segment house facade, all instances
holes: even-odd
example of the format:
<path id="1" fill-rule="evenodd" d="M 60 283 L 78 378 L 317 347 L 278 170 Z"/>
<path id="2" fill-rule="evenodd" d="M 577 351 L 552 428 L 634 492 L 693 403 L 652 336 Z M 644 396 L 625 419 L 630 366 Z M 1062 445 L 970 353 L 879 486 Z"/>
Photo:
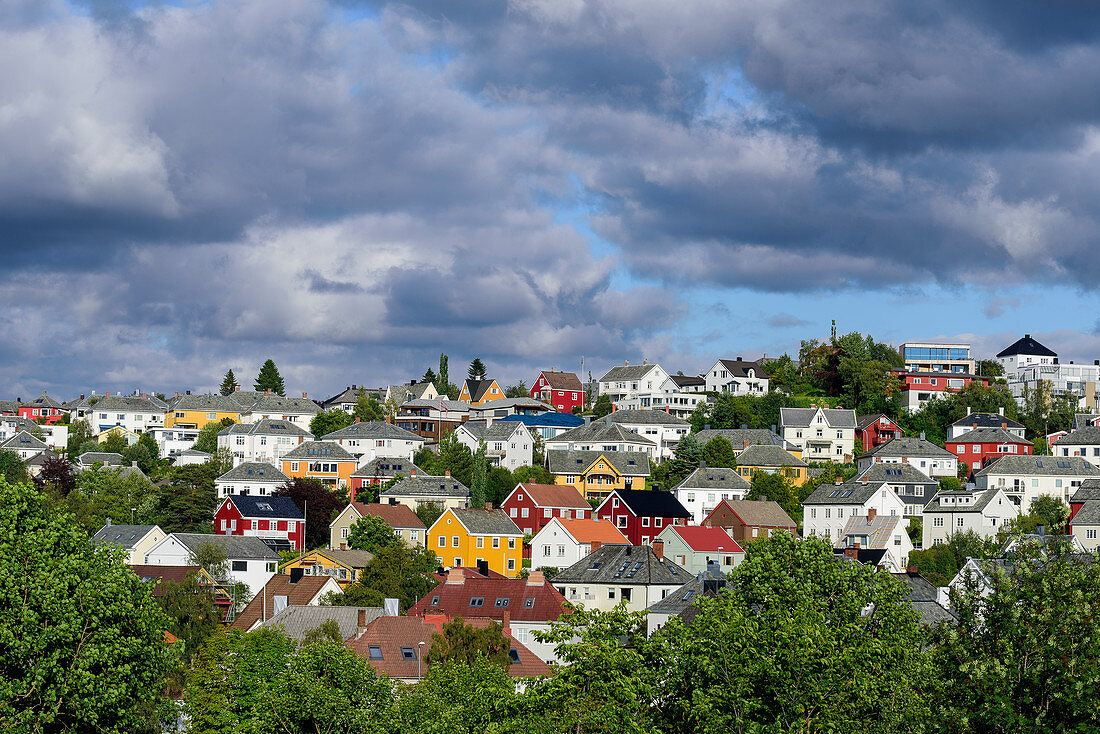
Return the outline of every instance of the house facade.
<path id="1" fill-rule="evenodd" d="M 505 398 L 504 392 L 494 379 L 478 380 L 467 379 L 463 384 L 458 397 L 459 401 L 474 406 L 488 402 Z"/>
<path id="2" fill-rule="evenodd" d="M 884 414 L 861 415 L 857 418 L 856 437 L 865 452 L 896 438 L 902 437 L 904 433 L 903 429 L 894 421 Z"/>
<path id="3" fill-rule="evenodd" d="M 809 408 L 780 408 L 780 436 L 800 449 L 804 460 L 846 462 L 853 456 L 856 424 L 856 416 L 854 410 L 813 407 Z"/>
<path id="4" fill-rule="evenodd" d="M 1025 438 L 1025 427 L 1020 423 L 1005 416 L 1003 407 L 999 413 L 992 413 L 972 412 L 968 407 L 968 414 L 951 425 L 948 435 L 949 439 L 958 437 L 978 428 L 1000 428 L 1021 439 Z"/>
<path id="5" fill-rule="evenodd" d="M 872 449 L 857 457 L 857 468 L 860 473 L 877 464 L 908 464 L 928 476 L 936 479 L 944 477 L 958 477 L 958 459 L 955 454 L 924 439 L 923 435 L 919 437 L 899 437 Z"/>
<path id="6" fill-rule="evenodd" d="M 951 536 L 957 533 L 973 532 L 984 538 L 994 538 L 1004 525 L 1020 515 L 1019 506 L 1000 487 L 972 492 L 964 491 L 940 492 L 925 506 L 922 527 L 922 548 L 927 549 L 936 545 L 949 542 Z"/>
<path id="7" fill-rule="evenodd" d="M 312 420 L 321 410 L 317 403 L 309 399 L 304 392 L 301 397 L 291 398 L 265 394 L 250 405 L 241 414 L 241 422 L 249 423 L 267 420 L 279 420 L 291 423 L 304 430 L 308 430 Z"/>
<path id="8" fill-rule="evenodd" d="M 236 423 L 219 431 L 217 439 L 218 448 L 227 450 L 231 453 L 236 464 L 249 462 L 278 463 L 281 458 L 298 446 L 314 438 L 312 434 L 292 422 L 279 419 L 267 419 L 251 423 Z M 182 429 L 174 428 L 167 430 L 176 431 L 182 430 L 194 431 L 197 439 L 198 429 Z"/>
<path id="9" fill-rule="evenodd" d="M 445 568 L 469 566 L 485 563 L 490 570 L 510 578 L 518 577 L 522 566 L 523 533 L 504 511 L 488 508 L 448 508 L 428 530 L 428 549 L 432 550 Z"/>
<path id="10" fill-rule="evenodd" d="M 802 486 L 808 479 L 808 464 L 790 452 L 778 446 L 762 444 L 753 444 L 741 450 L 737 455 L 737 471 L 743 479 L 751 483 L 756 473 L 777 474 L 785 478 L 795 486 Z"/>
<path id="11" fill-rule="evenodd" d="M 127 553 L 127 563 L 131 565 L 144 565 L 146 553 L 154 546 L 168 536 L 156 525 L 123 525 L 113 524 L 108 517 L 107 523 L 88 540 L 94 545 L 115 545 L 124 549 Z"/>
<path id="12" fill-rule="evenodd" d="M 664 542 L 663 553 L 671 560 L 692 574 L 705 573 L 716 564 L 722 573 L 728 573 L 744 560 L 745 552 L 723 528 L 715 526 L 668 526 L 657 536 L 657 540 Z"/>
<path id="13" fill-rule="evenodd" d="M 107 394 L 88 407 L 85 419 L 89 424 L 94 434 L 118 426 L 139 433 L 143 433 L 155 428 L 162 428 L 166 426 L 166 416 L 167 406 L 161 401 L 143 397 L 124 397 Z"/>
<path id="14" fill-rule="evenodd" d="M 769 538 L 776 532 L 786 532 L 793 536 L 797 536 L 797 523 L 791 519 L 777 502 L 764 500 L 744 500 L 734 501 L 724 500 L 704 519 L 703 526 L 723 528 L 742 547 L 758 539 Z"/>
<path id="15" fill-rule="evenodd" d="M 437 443 L 452 432 L 462 423 L 469 419 L 470 404 L 464 402 L 439 398 L 432 399 L 415 399 L 402 404 L 395 419 L 395 425 L 418 435 L 430 441 Z"/>
<path id="16" fill-rule="evenodd" d="M 845 523 L 853 516 L 884 515 L 905 516 L 905 504 L 887 481 L 873 482 L 868 476 L 854 480 L 836 484 L 823 484 L 807 497 L 803 504 L 803 537 L 815 536 L 828 539 L 837 547 L 842 547 Z M 908 528 L 908 519 L 904 525 Z"/>
<path id="17" fill-rule="evenodd" d="M 889 515 L 879 515 L 873 509 L 865 516 L 854 516 L 849 518 L 842 532 L 842 547 L 873 551 L 883 551 L 883 555 L 875 565 L 894 573 L 901 573 L 907 569 L 909 554 L 914 549 L 906 528 L 907 522 L 902 516 Z"/>
<path id="18" fill-rule="evenodd" d="M 249 462 L 240 464 L 217 478 L 215 482 L 216 493 L 219 498 L 226 498 L 233 495 L 272 496 L 290 479 L 272 464 L 260 462 Z"/>
<path id="19" fill-rule="evenodd" d="M 280 557 L 274 549 L 258 537 L 251 536 L 189 533 L 172 533 L 154 545 L 146 554 L 144 564 L 149 565 L 167 565 L 171 566 L 188 565 L 193 557 L 204 545 L 215 544 L 221 547 L 230 566 L 229 577 L 233 582 L 246 584 L 252 594 L 261 588 L 275 575 Z"/>
<path id="20" fill-rule="evenodd" d="M 967 469 L 976 470 L 1006 455 L 1032 455 L 1033 443 L 999 428 L 976 428 L 955 438 L 949 439 L 946 443 L 947 450 L 956 455 Z"/>
<path id="21" fill-rule="evenodd" d="M 376 517 L 386 522 L 398 537 L 409 547 L 424 547 L 426 542 L 426 526 L 408 506 L 403 504 L 369 503 L 351 501 L 330 523 L 330 549 L 339 550 L 345 547 L 352 527 L 357 521 L 365 517 Z"/>
<path id="22" fill-rule="evenodd" d="M 877 463 L 871 465 L 857 475 L 856 479 L 862 482 L 865 477 L 869 482 L 885 482 L 905 505 L 904 516 L 909 517 L 920 517 L 923 513 L 923 508 L 936 494 L 940 489 L 938 481 L 928 476 L 909 463 Z"/>
<path id="23" fill-rule="evenodd" d="M 613 491 L 619 489 L 632 489 L 645 486 L 645 480 L 650 474 L 649 458 L 645 455 L 637 452 L 551 450 L 546 452 L 548 468 L 554 478 L 555 484 L 572 486 L 584 494 L 586 499 L 601 501 Z"/>
<path id="24" fill-rule="evenodd" d="M 176 396 L 168 401 L 168 409 L 164 427 L 203 428 L 207 423 L 220 421 L 227 418 L 235 422 L 241 422 L 241 414 L 247 409 L 239 401 L 231 397 L 210 394 L 200 395 L 185 394 Z"/>
<path id="25" fill-rule="evenodd" d="M 633 545 L 647 545 L 666 527 L 674 525 L 686 525 L 692 515 L 683 507 L 672 493 L 658 490 L 619 489 L 613 491 L 595 510 L 595 517 L 609 520 Z"/>
<path id="26" fill-rule="evenodd" d="M 535 534 L 530 543 L 532 568 L 550 568 L 559 569 L 568 568 L 587 556 L 593 551 L 606 544 L 628 544 L 627 538 L 617 529 L 611 521 L 602 519 L 569 519 L 554 517 Z"/>
<path id="27" fill-rule="evenodd" d="M 304 551 L 305 517 L 289 497 L 264 497 L 249 495 L 230 495 L 221 502 L 214 514 L 214 532 L 219 535 L 253 537 L 259 538 L 276 549 Z"/>
<path id="28" fill-rule="evenodd" d="M 424 475 L 414 469 L 409 476 L 380 493 L 380 502 L 391 504 L 403 504 L 414 510 L 425 504 L 435 505 L 445 508 L 464 508 L 468 506 L 471 494 L 470 489 L 452 477 L 449 471 L 445 471 L 444 476 L 436 476 Z"/>
<path id="29" fill-rule="evenodd" d="M 724 500 L 742 500 L 751 488 L 750 482 L 740 475 L 736 469 L 706 466 L 705 462 L 701 462 L 700 467 L 692 472 L 672 490 L 678 501 L 691 515 L 690 524 L 701 525 L 706 517 Z"/>
<path id="30" fill-rule="evenodd" d="M 647 439 L 656 446 L 653 456 L 657 461 L 664 461 L 672 456 L 672 450 L 681 439 L 692 431 L 690 422 L 662 410 L 646 409 L 619 409 L 600 419 L 605 423 L 619 426 Z"/>
<path id="31" fill-rule="evenodd" d="M 1070 457 L 1079 457 L 1084 459 L 1095 466 L 1100 466 L 1100 427 L 1092 426 L 1086 426 L 1075 430 L 1059 438 L 1052 448 L 1053 455 L 1065 458 Z"/>
<path id="32" fill-rule="evenodd" d="M 586 404 L 586 393 L 580 380 L 575 373 L 552 370 L 544 370 L 534 379 L 529 393 L 531 397 L 553 406 L 559 412 L 571 413 L 576 408 L 583 410 Z"/>
<path id="33" fill-rule="evenodd" d="M 639 612 L 664 598 L 695 576 L 664 556 L 663 541 L 657 541 L 652 545 L 602 545 L 585 558 L 554 576 L 552 584 L 569 603 L 609 612 L 621 604 L 626 611 Z"/>
<path id="34" fill-rule="evenodd" d="M 418 467 L 410 460 L 403 458 L 378 458 L 359 466 L 351 475 L 348 481 L 349 498 L 353 503 L 364 488 L 377 487 L 399 476 L 403 477 L 408 476 L 414 471 L 422 475 L 427 474 L 424 470 Z"/>
<path id="35" fill-rule="evenodd" d="M 52 424 L 61 420 L 64 415 L 68 414 L 68 410 L 59 402 L 48 396 L 47 392 L 44 390 L 41 395 L 26 403 L 19 403 L 16 414 L 29 420 L 40 423 Z"/>
<path id="36" fill-rule="evenodd" d="M 1068 504 L 1071 498 L 1086 480 L 1100 478 L 1100 469 L 1080 457 L 1023 456 L 1017 455 L 1003 457 L 975 472 L 972 477 L 978 490 L 1001 489 L 1026 515 L 1030 510 L 1031 502 L 1041 495 L 1054 496 Z"/>
<path id="37" fill-rule="evenodd" d="M 675 391 L 676 387 L 665 370 L 657 364 L 649 364 L 643 360 L 643 364 L 631 366 L 628 361 L 624 366 L 615 366 L 598 379 L 598 396 L 607 395 L 614 405 L 625 399 L 638 396 L 649 396 Z"/>
<path id="38" fill-rule="evenodd" d="M 967 373 L 928 372 L 895 370 L 891 373 L 901 381 L 902 405 L 910 412 L 916 412 L 926 405 L 930 400 L 959 392 L 972 383 L 988 385 L 990 379 Z"/>
<path id="39" fill-rule="evenodd" d="M 648 458 L 657 458 L 658 448 L 657 443 L 618 424 L 605 420 L 597 420 L 562 433 L 544 441 L 545 451 L 566 450 L 635 453 Z"/>
<path id="40" fill-rule="evenodd" d="M 718 359 L 704 376 L 706 391 L 744 395 L 763 395 L 769 391 L 769 378 L 758 362 L 744 360 L 740 356 L 735 359 Z"/>
<path id="41" fill-rule="evenodd" d="M 501 507 L 524 534 L 536 534 L 554 518 L 571 519 L 588 519 L 592 517 L 592 507 L 581 492 L 572 485 L 549 485 L 533 483 L 519 483 L 501 503 Z"/>
<path id="42" fill-rule="evenodd" d="M 455 428 L 454 437 L 475 454 L 484 442 L 487 457 L 493 466 L 500 466 L 512 471 L 522 466 L 529 466 L 533 464 L 534 439 L 523 424 L 511 421 L 494 421 L 490 423 L 479 420 L 471 420 Z"/>
<path id="43" fill-rule="evenodd" d="M 299 569 L 304 576 L 329 577 L 336 580 L 342 590 L 360 579 L 362 573 L 375 556 L 367 551 L 352 549 L 319 549 L 310 551 L 280 565 L 278 573 L 288 575 Z"/>
<path id="44" fill-rule="evenodd" d="M 346 486 L 352 474 L 357 469 L 358 459 L 338 444 L 330 441 L 306 441 L 285 454 L 280 460 L 282 472 L 292 478 L 311 478 L 319 480 L 326 485 L 333 488 Z"/>

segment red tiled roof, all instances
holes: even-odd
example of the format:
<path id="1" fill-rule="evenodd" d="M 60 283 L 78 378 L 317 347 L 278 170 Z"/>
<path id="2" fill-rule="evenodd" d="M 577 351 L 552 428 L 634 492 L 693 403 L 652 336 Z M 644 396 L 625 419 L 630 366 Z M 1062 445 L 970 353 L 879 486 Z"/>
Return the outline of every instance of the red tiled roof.
<path id="1" fill-rule="evenodd" d="M 297 583 L 292 584 L 290 575 L 276 574 L 240 613 L 230 625 L 230 629 L 249 630 L 266 614 L 266 618 L 274 617 L 274 596 L 288 596 L 288 605 L 304 606 L 313 604 L 324 587 L 333 578 L 326 576 L 302 576 Z"/>
<path id="2" fill-rule="evenodd" d="M 522 622 L 540 622 L 555 621 L 567 611 L 566 601 L 549 582 L 533 583 L 543 575 L 535 571 L 529 579 L 489 578 L 477 578 L 466 576 L 461 583 L 442 583 L 423 597 L 407 612 L 409 616 L 422 616 L 432 611 L 454 616 L 476 615 L 502 621 L 506 613 L 511 620 Z M 483 606 L 471 607 L 470 600 L 475 597 L 483 598 Z M 496 599 L 508 599 L 507 606 L 496 606 Z M 534 599 L 529 608 L 527 599 Z"/>
<path id="3" fill-rule="evenodd" d="M 609 519 L 570 519 L 556 518 L 569 534 L 579 543 L 589 543 L 595 541 L 605 544 L 629 544 L 629 540 L 618 530 Z"/>
<path id="4" fill-rule="evenodd" d="M 373 516 L 381 519 L 393 528 L 412 528 L 425 529 L 426 527 L 413 510 L 406 505 L 401 504 L 371 503 L 354 502 L 354 506 L 361 516 Z"/>
<path id="5" fill-rule="evenodd" d="M 678 534 L 693 551 L 702 552 L 706 551 L 717 552 L 719 548 L 727 552 L 740 553 L 744 551 L 722 527 L 687 526 L 671 526 L 673 532 Z"/>
<path id="6" fill-rule="evenodd" d="M 416 617 L 386 616 L 380 617 L 371 622 L 360 635 L 346 642 L 347 647 L 368 661 L 378 672 L 397 678 L 414 679 L 427 673 L 426 659 L 431 647 L 432 635 L 441 632 L 442 624 L 448 621 L 446 616 L 440 615 L 429 621 Z M 549 674 L 548 666 L 519 642 L 511 638 L 511 645 L 516 651 L 519 661 L 508 668 L 509 675 L 515 677 L 531 677 Z M 493 621 L 483 617 L 464 620 L 470 625 L 480 628 L 486 627 Z M 370 659 L 370 646 L 377 646 L 382 659 Z M 407 660 L 401 648 L 410 648 L 412 657 Z M 418 665 L 417 658 L 422 655 L 426 658 Z"/>
<path id="7" fill-rule="evenodd" d="M 515 489 L 523 488 L 539 508 L 578 508 L 590 510 L 591 506 L 579 490 L 569 485 L 556 485 L 529 483 L 522 483 Z"/>
<path id="8" fill-rule="evenodd" d="M 164 596 L 163 582 L 179 583 L 185 580 L 188 574 L 199 570 L 199 566 L 188 565 L 182 566 L 140 565 L 129 565 L 139 579 L 156 579 L 156 583 L 152 592 L 153 596 Z"/>
<path id="9" fill-rule="evenodd" d="M 547 386 L 555 390 L 583 392 L 583 387 L 579 378 L 575 373 L 545 370 L 539 373 L 545 380 Z"/>

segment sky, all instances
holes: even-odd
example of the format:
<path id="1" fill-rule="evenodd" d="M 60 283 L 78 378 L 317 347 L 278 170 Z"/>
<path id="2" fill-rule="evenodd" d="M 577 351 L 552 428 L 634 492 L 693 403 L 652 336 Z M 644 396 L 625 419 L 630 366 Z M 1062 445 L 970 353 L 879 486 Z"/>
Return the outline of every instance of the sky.
<path id="1" fill-rule="evenodd" d="M 0 0 L 0 397 L 131 391 L 212 390 L 231 367 L 247 387 L 266 357 L 275 359 L 291 392 L 326 397 L 353 383 L 380 386 L 420 376 L 447 352 L 453 380 L 478 356 L 503 384 L 533 380 L 541 368 L 592 371 L 643 358 L 692 375 L 721 358 L 796 353 L 801 340 L 860 330 L 888 343 L 931 339 L 968 342 L 985 358 L 1029 332 L 1068 361 L 1100 359 L 1100 11 L 1080 2 L 845 0 L 667 0 L 426 0 L 402 3 L 306 0 L 148 2 Z"/>

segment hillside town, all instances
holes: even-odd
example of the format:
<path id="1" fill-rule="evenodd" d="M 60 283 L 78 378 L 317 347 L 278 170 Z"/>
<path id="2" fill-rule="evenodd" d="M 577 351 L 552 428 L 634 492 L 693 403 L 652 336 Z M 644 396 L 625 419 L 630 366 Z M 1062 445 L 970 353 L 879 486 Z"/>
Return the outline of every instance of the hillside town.
<path id="1" fill-rule="evenodd" d="M 442 661 L 500 654 L 514 694 L 583 669 L 573 647 L 612 620 L 651 640 L 705 623 L 707 602 L 746 582 L 743 574 L 779 553 L 819 553 L 820 562 L 896 583 L 898 599 L 924 634 L 970 623 L 979 601 L 1007 582 L 1029 556 L 1093 559 L 1100 545 L 1100 364 L 1061 363 L 1056 352 L 1026 334 L 991 358 L 977 359 L 967 344 L 911 342 L 891 347 L 859 334 L 834 335 L 829 340 L 804 342 L 799 356 L 717 358 L 706 371 L 691 375 L 641 359 L 588 376 L 549 368 L 513 381 L 494 379 L 476 357 L 458 385 L 451 383 L 447 354 L 417 379 L 377 388 L 354 384 L 325 399 L 287 392 L 275 361 L 267 360 L 248 390 L 230 369 L 216 393 L 95 392 L 0 401 L 0 469 L 8 487 L 22 484 L 50 508 L 73 519 L 91 549 L 113 550 L 166 614 L 165 638 L 194 676 L 213 643 L 228 634 L 278 631 L 292 647 L 325 637 L 386 679 L 416 687 Z M 207 731 L 193 723 L 209 713 L 184 681 L 169 687 L 179 727 Z"/>

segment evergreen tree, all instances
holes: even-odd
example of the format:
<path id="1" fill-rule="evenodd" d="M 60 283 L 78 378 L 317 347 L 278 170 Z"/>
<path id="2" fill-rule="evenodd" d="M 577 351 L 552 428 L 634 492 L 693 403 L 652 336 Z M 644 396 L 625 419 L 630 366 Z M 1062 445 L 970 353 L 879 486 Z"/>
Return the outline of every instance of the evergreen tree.
<path id="1" fill-rule="evenodd" d="M 232 369 L 229 369 L 225 375 L 220 387 L 220 394 L 224 396 L 228 396 L 234 393 L 240 386 L 236 379 Z"/>
<path id="2" fill-rule="evenodd" d="M 470 487 L 471 491 L 471 507 L 479 509 L 485 507 L 487 499 L 487 462 L 485 442 L 481 442 L 477 451 L 473 456 L 472 478 Z"/>
<path id="3" fill-rule="evenodd" d="M 487 374 L 485 365 L 479 358 L 475 358 L 471 363 L 468 370 L 468 378 L 472 380 L 485 380 Z"/>
<path id="4" fill-rule="evenodd" d="M 435 384 L 437 380 L 435 372 L 429 367 L 422 378 L 422 382 L 429 382 Z M 437 389 L 438 392 L 438 386 Z"/>
<path id="5" fill-rule="evenodd" d="M 449 357 L 445 354 L 440 355 L 438 376 L 436 384 L 436 388 L 440 395 L 450 395 L 449 366 Z"/>
<path id="6" fill-rule="evenodd" d="M 263 392 L 268 390 L 280 396 L 285 396 L 285 385 L 283 380 L 276 365 L 272 359 L 267 359 L 260 369 L 253 387 L 257 391 Z"/>

